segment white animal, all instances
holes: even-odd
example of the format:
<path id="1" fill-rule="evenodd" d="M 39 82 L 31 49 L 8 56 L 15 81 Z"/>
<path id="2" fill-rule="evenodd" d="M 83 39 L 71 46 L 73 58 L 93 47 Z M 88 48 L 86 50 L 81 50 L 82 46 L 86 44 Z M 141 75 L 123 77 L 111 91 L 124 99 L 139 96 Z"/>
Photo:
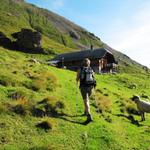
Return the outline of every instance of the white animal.
<path id="1" fill-rule="evenodd" d="M 150 113 L 150 103 L 142 100 L 139 98 L 141 97 L 136 95 L 131 98 L 133 102 L 134 101 L 137 105 L 137 107 L 141 116 L 141 121 L 144 121 L 145 120 L 145 116 L 144 113 L 147 112 L 145 113 Z"/>

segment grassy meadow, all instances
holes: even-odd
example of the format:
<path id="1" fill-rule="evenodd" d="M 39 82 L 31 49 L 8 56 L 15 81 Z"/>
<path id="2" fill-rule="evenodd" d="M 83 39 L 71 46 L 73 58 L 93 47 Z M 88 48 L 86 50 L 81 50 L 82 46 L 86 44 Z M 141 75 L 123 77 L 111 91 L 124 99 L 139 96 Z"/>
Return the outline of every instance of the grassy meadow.
<path id="1" fill-rule="evenodd" d="M 53 13 L 22 1 L 14 0 L 0 0 L 0 32 L 13 41 L 16 41 L 12 36 L 13 33 L 18 32 L 23 28 L 31 29 L 42 33 L 42 47 L 47 53 L 47 55 L 39 54 L 31 54 L 13 50 L 9 50 L 0 46 L 0 150 L 150 150 L 150 114 L 146 114 L 146 121 L 140 122 L 140 117 L 135 104 L 130 99 L 133 94 L 138 94 L 145 99 L 150 98 L 150 74 L 143 69 L 143 67 L 132 60 L 128 57 L 116 51 L 114 53 L 119 63 L 119 74 L 104 74 L 96 75 L 96 79 L 98 84 L 90 99 L 91 111 L 94 121 L 88 125 L 84 125 L 85 116 L 80 116 L 84 113 L 83 101 L 78 87 L 76 83 L 76 73 L 68 70 L 55 68 L 47 64 L 47 60 L 49 60 L 57 54 L 85 48 L 88 49 L 92 43 L 94 47 L 103 47 L 105 44 L 97 37 L 93 34 L 78 26 L 68 20 Z"/>
<path id="2" fill-rule="evenodd" d="M 146 121 L 142 122 L 139 122 L 140 118 L 135 104 L 131 102 L 130 97 L 134 94 L 138 94 L 142 96 L 150 96 L 150 75 L 145 73 L 125 74 L 127 73 L 95 75 L 98 83 L 95 91 L 91 97 L 91 110 L 94 120 L 91 124 L 85 125 L 83 123 L 87 118 L 80 115 L 83 113 L 83 102 L 78 88 L 75 81 L 76 76 L 75 72 L 56 68 L 48 65 L 44 62 L 50 57 L 46 55 L 25 54 L 21 52 L 11 51 L 0 47 L 0 128 L 0 150 L 51 150 L 120 150 L 150 150 L 150 115 L 146 113 Z M 33 59 L 39 60 L 35 63 Z"/>

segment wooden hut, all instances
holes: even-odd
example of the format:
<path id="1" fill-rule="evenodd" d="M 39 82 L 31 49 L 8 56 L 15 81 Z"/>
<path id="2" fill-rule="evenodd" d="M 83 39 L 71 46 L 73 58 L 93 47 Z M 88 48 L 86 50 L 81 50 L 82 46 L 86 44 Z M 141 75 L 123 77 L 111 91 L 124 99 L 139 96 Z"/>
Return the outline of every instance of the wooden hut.
<path id="1" fill-rule="evenodd" d="M 67 67 L 65 68 L 76 71 L 78 68 L 82 66 L 82 61 L 83 63 L 84 58 L 89 58 L 91 61 L 91 66 L 96 73 L 107 72 L 109 72 L 115 69 L 117 65 L 114 57 L 112 53 L 106 49 L 102 48 L 98 48 L 100 49 L 86 50 L 85 50 L 74 52 L 61 54 L 56 56 L 56 57 L 51 60 L 51 62 L 57 62 L 57 66 L 61 68 Z"/>

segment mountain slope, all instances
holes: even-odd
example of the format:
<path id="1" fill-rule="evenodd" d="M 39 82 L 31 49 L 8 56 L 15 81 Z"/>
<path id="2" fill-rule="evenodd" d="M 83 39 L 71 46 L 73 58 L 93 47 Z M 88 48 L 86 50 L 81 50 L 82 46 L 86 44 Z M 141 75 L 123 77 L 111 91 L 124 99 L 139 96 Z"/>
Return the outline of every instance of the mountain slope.
<path id="1" fill-rule="evenodd" d="M 14 0 L 1 0 L 0 3 L 1 4 L 0 9 L 1 13 L 0 20 L 0 25 L 1 31 L 2 31 L 7 35 L 9 35 L 16 31 L 20 30 L 22 28 L 31 28 L 39 31 L 44 35 L 49 38 L 67 47 L 74 48 L 74 49 L 80 47 L 84 48 L 89 47 L 90 43 L 96 46 L 100 46 L 101 42 L 98 37 L 94 36 L 93 34 L 78 26 L 66 19 L 49 11 L 42 9 L 36 7 L 36 6 L 28 4 L 22 1 Z"/>
<path id="2" fill-rule="evenodd" d="M 108 150 L 127 150 L 125 149 L 148 150 L 150 147 L 149 143 L 150 135 L 149 136 L 150 128 L 149 126 L 150 122 L 150 115 L 146 114 L 146 122 L 139 122 L 140 118 L 135 105 L 129 98 L 136 93 L 142 96 L 143 95 L 150 96 L 150 77 L 147 75 L 137 74 L 97 75 L 96 79 L 98 83 L 96 93 L 91 98 L 91 112 L 95 121 L 87 125 L 83 124 L 87 117 L 81 116 L 84 110 L 83 107 L 83 102 L 78 87 L 76 86 L 75 79 L 76 74 L 70 71 L 54 68 L 41 63 L 41 59 L 38 55 L 32 54 L 32 55 L 19 52 L 11 51 L 1 48 L 0 49 L 0 119 L 0 150 L 51 150 L 49 149 L 58 150 L 82 150 L 86 149 L 93 150 L 99 150 L 103 149 Z M 136 88 L 132 89 L 130 86 L 136 83 Z M 97 106 L 100 102 L 99 109 L 99 113 L 97 110 Z M 37 62 L 33 61 L 33 58 L 36 58 Z"/>
<path id="3" fill-rule="evenodd" d="M 118 61 L 120 67 L 120 71 L 129 72 L 144 71 L 143 66 L 139 64 L 123 54 L 111 48 L 111 47 L 104 43 L 97 37 L 92 33 L 89 32 L 83 28 L 60 16 L 50 11 L 36 7 L 36 6 L 29 4 L 28 4 L 22 0 L 1 0 L 0 3 L 0 31 L 13 40 L 16 40 L 10 35 L 15 32 L 19 32 L 22 28 L 26 28 L 38 31 L 42 33 L 43 37 L 42 42 L 42 46 L 48 53 L 53 54 L 63 53 L 65 52 L 89 48 L 91 44 L 95 47 L 104 47 L 110 50 L 114 55 Z M 126 68 L 130 68 L 131 69 L 126 69 Z"/>
<path id="4" fill-rule="evenodd" d="M 140 73 L 148 73 L 149 71 L 148 67 L 144 66 L 137 62 L 133 60 L 128 56 L 112 48 L 106 44 L 104 42 L 103 47 L 109 50 L 114 55 L 116 60 L 117 60 L 119 64 L 119 68 L 120 72 L 133 73 L 137 73 L 135 72 Z"/>
<path id="5" fill-rule="evenodd" d="M 51 53 L 49 55 L 24 53 L 20 51 L 10 50 L 0 46 L 0 150 L 87 150 L 124 150 L 128 149 L 141 150 L 146 150 L 150 149 L 149 141 L 150 137 L 150 117 L 147 113 L 145 122 L 139 122 L 140 118 L 135 104 L 131 102 L 130 97 L 134 94 L 138 94 L 142 97 L 150 97 L 150 75 L 143 70 L 142 66 L 133 61 L 128 57 L 112 49 L 103 43 L 96 37 L 84 29 L 55 14 L 26 3 L 22 0 L 0 0 L 0 31 L 13 40 L 12 33 L 20 31 L 23 28 L 27 28 L 40 31 L 43 36 L 42 47 Z M 86 117 L 82 116 L 83 110 L 83 101 L 75 80 L 76 76 L 75 72 L 49 66 L 44 62 L 58 53 L 62 53 L 85 47 L 89 47 L 90 43 L 95 46 L 104 46 L 114 53 L 121 67 L 121 73 L 116 75 L 112 74 L 96 75 L 97 85 L 95 93 L 91 97 L 91 112 L 95 121 L 85 126 L 84 124 Z M 131 88 L 134 84 L 135 88 Z M 129 72 L 129 74 L 122 72 Z"/>

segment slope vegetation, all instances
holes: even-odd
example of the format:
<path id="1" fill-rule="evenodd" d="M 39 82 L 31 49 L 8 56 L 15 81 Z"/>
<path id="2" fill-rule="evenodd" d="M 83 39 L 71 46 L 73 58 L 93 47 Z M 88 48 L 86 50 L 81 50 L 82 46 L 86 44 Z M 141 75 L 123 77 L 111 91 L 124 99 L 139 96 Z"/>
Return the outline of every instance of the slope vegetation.
<path id="1" fill-rule="evenodd" d="M 146 122 L 139 122 L 140 118 L 137 111 L 135 104 L 128 99 L 134 94 L 138 94 L 142 96 L 150 96 L 150 74 L 135 74 L 99 75 L 95 76 L 98 82 L 95 95 L 92 95 L 91 100 L 91 111 L 95 121 L 87 125 L 82 124 L 87 118 L 80 115 L 83 113 L 83 104 L 81 96 L 75 81 L 75 73 L 70 71 L 54 68 L 43 63 L 44 56 L 40 55 L 26 54 L 19 52 L 11 51 L 1 48 L 0 49 L 0 96 L 0 149 L 10 150 L 11 149 L 19 150 L 24 149 L 38 150 L 60 149 L 69 150 L 73 149 L 80 150 L 86 149 L 95 150 L 99 149 L 112 150 L 123 150 L 127 149 L 146 150 L 150 147 L 149 143 L 150 135 L 150 116 L 146 115 Z M 136 87 L 132 88 L 133 83 Z M 97 111 L 97 105 L 99 109 Z M 36 58 L 37 61 L 33 60 Z M 97 104 L 95 101 L 96 98 Z"/>
<path id="2" fill-rule="evenodd" d="M 27 28 L 39 31 L 40 32 L 45 36 L 50 39 L 60 44 L 62 44 L 62 46 L 68 47 L 76 49 L 80 47 L 81 48 L 85 48 L 91 44 L 96 45 L 94 46 L 99 46 L 102 44 L 99 38 L 95 36 L 93 34 L 78 26 L 66 19 L 54 13 L 47 10 L 42 9 L 30 4 L 25 3 L 24 1 L 12 0 L 1 0 L 0 3 L 0 28 L 2 32 L 11 37 L 11 34 L 15 32 L 20 31 L 21 28 Z"/>
<path id="3" fill-rule="evenodd" d="M 27 3 L 22 0 L 1 0 L 0 3 L 0 32 L 1 32 L 7 37 L 14 41 L 16 40 L 12 37 L 12 34 L 21 31 L 22 28 L 25 28 L 34 30 L 38 31 L 43 34 L 41 35 L 43 36 L 42 43 L 42 48 L 50 54 L 56 55 L 57 54 L 81 49 L 85 49 L 89 48 L 91 44 L 96 48 L 97 47 L 104 47 L 111 51 L 114 55 L 119 63 L 120 67 L 120 71 L 127 72 L 142 72 L 147 69 L 120 52 L 116 51 L 106 44 L 101 41 L 98 37 L 81 27 L 68 20 L 67 19 L 56 14 L 52 12 L 35 6 Z"/>

